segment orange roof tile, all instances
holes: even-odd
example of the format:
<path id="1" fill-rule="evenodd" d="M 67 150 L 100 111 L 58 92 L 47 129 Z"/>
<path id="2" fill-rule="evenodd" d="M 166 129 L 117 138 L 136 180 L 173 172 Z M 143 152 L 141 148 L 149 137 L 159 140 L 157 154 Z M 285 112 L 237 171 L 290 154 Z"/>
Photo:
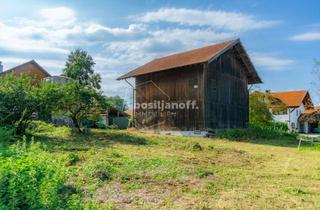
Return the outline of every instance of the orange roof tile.
<path id="1" fill-rule="evenodd" d="M 184 52 L 171 55 L 153 60 L 133 70 L 126 74 L 125 74 L 118 78 L 119 80 L 146 74 L 162 71 L 172 69 L 189 65 L 207 62 L 214 57 L 219 55 L 231 47 L 241 42 L 237 39 L 233 40 L 213 45 Z M 261 83 L 261 80 L 255 70 L 249 58 L 246 58 L 247 62 L 250 62 L 251 68 L 250 72 L 253 76 L 249 78 L 249 83 L 252 84 L 257 83 Z M 244 54 L 247 56 L 245 52 Z"/>
<path id="2" fill-rule="evenodd" d="M 296 91 L 278 92 L 274 92 L 270 93 L 270 95 L 281 100 L 286 106 L 291 107 L 299 107 L 307 95 L 309 95 L 308 92 L 309 91 L 302 90 L 300 91 Z"/>

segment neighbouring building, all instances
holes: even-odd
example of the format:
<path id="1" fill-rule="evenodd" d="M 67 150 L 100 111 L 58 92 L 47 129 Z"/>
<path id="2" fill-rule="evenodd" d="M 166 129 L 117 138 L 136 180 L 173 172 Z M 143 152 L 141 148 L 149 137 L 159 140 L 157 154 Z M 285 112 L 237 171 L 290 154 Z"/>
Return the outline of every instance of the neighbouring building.
<path id="1" fill-rule="evenodd" d="M 118 109 L 111 107 L 103 114 L 100 114 L 100 121 L 103 125 L 108 126 L 113 126 L 120 129 L 124 129 L 128 128 L 129 124 L 129 116 L 130 116 L 127 112 L 118 110 Z"/>
<path id="2" fill-rule="evenodd" d="M 279 107 L 271 107 L 270 110 L 273 115 L 274 120 L 278 122 L 282 122 L 287 124 L 290 131 L 305 132 L 310 129 L 304 123 L 300 123 L 299 118 L 308 110 L 313 109 L 313 104 L 309 92 L 305 90 L 301 90 L 300 91 L 296 91 L 274 92 L 270 92 L 270 95 L 280 100 L 284 104 L 283 108 L 279 109 Z"/>
<path id="3" fill-rule="evenodd" d="M 300 131 L 300 132 L 307 133 L 319 133 L 319 128 L 318 130 L 320 119 L 320 106 L 315 106 L 305 110 L 305 112 L 299 117 Z"/>
<path id="4" fill-rule="evenodd" d="M 17 76 L 25 75 L 33 77 L 33 78 L 38 80 L 42 80 L 47 77 L 48 77 L 52 76 L 42 67 L 35 61 L 33 60 L 30 61 L 5 71 L 3 71 L 3 67 L 1 63 L 0 66 L 0 75 L 4 75 L 10 73 L 12 73 Z"/>
<path id="5" fill-rule="evenodd" d="M 133 112 L 133 116 L 136 127 L 146 130 L 155 130 L 159 132 L 186 135 L 203 135 L 220 130 L 232 128 L 244 128 L 248 127 L 249 111 L 248 105 L 249 99 L 248 84 L 256 84 L 262 82 L 242 44 L 239 39 L 209 46 L 156 59 L 118 78 L 118 80 L 125 80 L 129 78 L 135 78 L 135 84 L 133 85 L 135 98 L 135 108 Z"/>

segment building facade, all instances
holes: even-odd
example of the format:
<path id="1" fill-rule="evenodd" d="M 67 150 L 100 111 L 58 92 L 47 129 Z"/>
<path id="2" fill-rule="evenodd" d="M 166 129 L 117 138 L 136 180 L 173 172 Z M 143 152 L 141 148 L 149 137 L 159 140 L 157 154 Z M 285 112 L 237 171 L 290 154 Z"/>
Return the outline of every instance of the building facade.
<path id="1" fill-rule="evenodd" d="M 248 125 L 249 111 L 248 104 L 249 100 L 248 85 L 262 82 L 243 47 L 239 39 L 231 41 L 193 50 L 168 56 L 154 60 L 120 77 L 119 80 L 134 77 L 135 103 L 134 116 L 137 127 L 147 130 L 158 130 L 162 132 L 178 133 L 184 135 L 202 134 L 228 128 L 246 128 Z"/>
<path id="2" fill-rule="evenodd" d="M 270 93 L 271 96 L 278 99 L 284 104 L 284 108 L 280 109 L 281 110 L 274 108 L 270 108 L 270 110 L 273 115 L 273 119 L 278 122 L 282 122 L 287 124 L 290 131 L 302 132 L 306 132 L 307 127 L 303 124 L 301 124 L 299 120 L 300 118 L 305 112 L 313 107 L 313 105 L 309 92 L 305 90 L 300 90 L 302 91 L 294 91 L 278 92 L 274 92 Z"/>

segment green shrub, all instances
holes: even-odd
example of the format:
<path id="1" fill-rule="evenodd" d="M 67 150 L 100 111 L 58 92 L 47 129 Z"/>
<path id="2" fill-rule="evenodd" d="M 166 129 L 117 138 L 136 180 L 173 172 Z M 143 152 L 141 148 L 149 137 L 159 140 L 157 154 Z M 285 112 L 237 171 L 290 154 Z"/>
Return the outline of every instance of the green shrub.
<path id="1" fill-rule="evenodd" d="M 24 141 L 11 148 L 10 156 L 0 156 L 0 209 L 57 209 L 68 208 L 69 203 L 71 208 L 77 209 L 81 208 L 80 199 L 76 199 L 76 195 L 68 193 L 64 190 L 65 186 L 65 173 L 63 167 L 55 160 L 44 153 L 39 152 L 39 145 L 32 143 L 29 147 Z"/>
<path id="2" fill-rule="evenodd" d="M 29 124 L 28 129 L 28 131 L 31 132 L 36 133 L 51 132 L 55 130 L 56 130 L 56 126 L 53 124 L 48 123 L 41 121 L 33 121 Z"/>
<path id="3" fill-rule="evenodd" d="M 271 122 L 273 123 L 269 123 L 271 124 L 266 127 L 268 127 L 272 128 L 272 129 L 280 131 L 284 131 L 284 132 L 288 131 L 288 125 L 286 123 L 278 122 Z"/>
<path id="4" fill-rule="evenodd" d="M 283 130 L 284 128 L 279 125 L 278 129 L 272 126 L 264 126 L 255 124 L 251 124 L 248 129 L 231 129 L 218 133 L 217 137 L 222 138 L 233 139 L 238 140 L 242 140 L 249 139 L 247 140 L 258 139 L 274 139 L 286 137 L 296 139 L 298 135 L 294 133 L 290 133 L 285 130 Z"/>

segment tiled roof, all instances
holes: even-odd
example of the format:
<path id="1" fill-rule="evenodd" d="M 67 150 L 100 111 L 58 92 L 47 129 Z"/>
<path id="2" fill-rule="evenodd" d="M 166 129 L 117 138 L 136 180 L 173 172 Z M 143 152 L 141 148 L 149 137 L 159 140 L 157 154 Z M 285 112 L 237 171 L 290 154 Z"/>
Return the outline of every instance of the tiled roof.
<path id="1" fill-rule="evenodd" d="M 302 90 L 298 91 L 294 91 L 280 92 L 274 92 L 270 93 L 270 95 L 276 98 L 277 98 L 283 102 L 286 106 L 291 107 L 299 107 L 305 98 L 308 94 L 308 91 Z"/>
<path id="2" fill-rule="evenodd" d="M 235 39 L 237 40 L 233 40 L 217 44 L 209 46 L 188 51 L 171 55 L 153 60 L 141 66 L 118 78 L 119 80 L 146 74 L 162 71 L 190 65 L 195 64 L 207 62 L 211 59 L 222 54 L 227 49 L 236 45 L 236 44 L 240 44 L 240 39 Z M 249 58 L 246 58 L 245 62 L 249 63 L 251 69 L 247 71 L 254 76 L 249 76 L 249 83 L 252 84 L 257 83 L 261 83 L 261 80 L 257 74 Z M 241 53 L 247 57 L 248 57 L 246 53 Z"/>

